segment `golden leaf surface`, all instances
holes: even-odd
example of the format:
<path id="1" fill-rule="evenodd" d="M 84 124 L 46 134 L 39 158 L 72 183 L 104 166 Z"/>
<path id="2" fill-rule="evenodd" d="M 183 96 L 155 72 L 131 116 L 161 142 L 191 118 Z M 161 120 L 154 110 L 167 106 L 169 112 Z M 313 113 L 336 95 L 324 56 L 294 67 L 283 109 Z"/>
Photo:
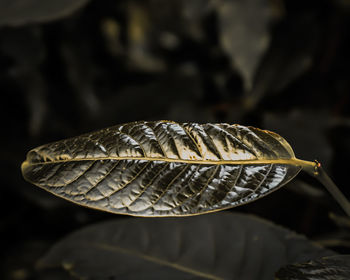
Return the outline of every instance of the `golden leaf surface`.
<path id="1" fill-rule="evenodd" d="M 314 164 L 295 158 L 292 148 L 282 137 L 272 132 L 240 125 L 218 124 L 177 123 L 169 121 L 161 121 L 151 122 L 141 121 L 114 126 L 91 133 L 41 146 L 30 151 L 26 160 L 22 165 L 22 173 L 26 180 L 56 195 L 84 206 L 115 213 L 139 216 L 182 216 L 200 214 L 229 208 L 250 202 L 268 194 L 282 186 L 295 177 L 302 168 Z"/>

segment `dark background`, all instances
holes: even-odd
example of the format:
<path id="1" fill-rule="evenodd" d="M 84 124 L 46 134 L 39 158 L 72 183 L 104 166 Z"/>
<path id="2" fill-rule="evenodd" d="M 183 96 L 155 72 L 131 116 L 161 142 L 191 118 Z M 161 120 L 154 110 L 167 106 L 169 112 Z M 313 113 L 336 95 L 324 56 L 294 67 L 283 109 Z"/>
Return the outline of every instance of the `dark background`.
<path id="1" fill-rule="evenodd" d="M 28 150 L 42 144 L 117 124 L 131 121 L 167 119 L 183 122 L 223 122 L 250 125 L 278 132 L 290 142 L 298 158 L 309 160 L 318 159 L 346 196 L 350 197 L 348 178 L 350 150 L 350 74 L 349 66 L 350 34 L 350 2 L 346 0 L 302 1 L 288 0 L 211 1 L 207 0 L 175 1 L 132 0 L 120 1 L 105 0 L 91 1 L 0 1 L 0 34 L 1 160 L 0 228 L 1 232 L 1 279 L 35 279 L 34 263 L 53 244 L 67 234 L 88 224 L 117 217 L 111 214 L 86 209 L 55 197 L 24 181 L 20 172 L 20 166 Z M 303 234 L 340 253 L 350 253 L 349 221 L 341 219 L 343 212 L 318 182 L 305 174 L 300 174 L 295 180 L 277 192 L 256 202 L 231 210 L 256 214 Z"/>

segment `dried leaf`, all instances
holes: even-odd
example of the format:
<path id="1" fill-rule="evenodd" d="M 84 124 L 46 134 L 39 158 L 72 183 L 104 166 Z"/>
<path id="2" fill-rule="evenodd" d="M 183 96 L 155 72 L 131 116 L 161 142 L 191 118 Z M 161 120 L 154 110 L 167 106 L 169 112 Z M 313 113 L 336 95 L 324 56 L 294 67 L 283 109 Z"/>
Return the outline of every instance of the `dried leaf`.
<path id="1" fill-rule="evenodd" d="M 51 271 L 54 275 L 63 270 L 80 279 L 226 279 L 255 280 L 272 279 L 275 272 L 282 266 L 288 263 L 300 262 L 333 254 L 333 252 L 315 245 L 303 237 L 283 228 L 250 215 L 226 213 L 198 216 L 185 219 L 121 219 L 97 224 L 78 231 L 68 236 L 53 246 L 49 252 L 39 261 L 38 266 L 42 279 L 52 279 L 47 276 Z"/>
<path id="2" fill-rule="evenodd" d="M 176 123 L 168 121 L 148 122 L 141 121 L 117 126 L 39 147 L 30 151 L 27 156 L 27 160 L 22 164 L 22 172 L 26 180 L 59 196 L 85 206 L 116 213 L 143 216 L 177 216 L 192 215 L 221 210 L 250 202 L 268 194 L 282 186 L 298 174 L 302 167 L 314 168 L 314 163 L 296 159 L 290 146 L 284 139 L 275 133 L 241 125 L 217 124 Z"/>
<path id="3" fill-rule="evenodd" d="M 305 263 L 300 263 L 286 266 L 280 269 L 276 274 L 276 279 L 283 280 L 311 280 L 315 279 L 320 280 L 346 280 L 350 278 L 350 255 L 336 255 L 322 258 L 317 260 L 313 260 Z"/>

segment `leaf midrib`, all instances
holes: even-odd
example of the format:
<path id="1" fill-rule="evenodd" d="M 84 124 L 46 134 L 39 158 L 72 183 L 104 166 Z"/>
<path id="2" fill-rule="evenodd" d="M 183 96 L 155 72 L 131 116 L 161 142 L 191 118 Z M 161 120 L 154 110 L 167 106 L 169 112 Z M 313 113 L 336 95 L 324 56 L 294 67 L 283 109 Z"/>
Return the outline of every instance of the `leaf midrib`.
<path id="1" fill-rule="evenodd" d="M 140 258 L 147 261 L 172 268 L 178 270 L 194 275 L 202 277 L 207 279 L 218 280 L 223 280 L 224 278 L 211 274 L 204 272 L 199 271 L 195 269 L 172 262 L 167 261 L 150 255 L 143 254 L 139 252 L 125 248 L 124 248 L 117 246 L 101 243 L 93 243 L 88 246 L 92 246 L 98 249 L 121 253 L 135 257 Z"/>
<path id="2" fill-rule="evenodd" d="M 255 164 L 280 164 L 295 165 L 303 167 L 315 167 L 317 163 L 298 159 L 297 158 L 283 159 L 278 158 L 274 159 L 263 159 L 241 160 L 198 160 L 184 159 L 168 158 L 146 157 L 95 157 L 93 158 L 75 158 L 69 159 L 48 161 L 38 162 L 31 162 L 27 160 L 22 163 L 22 169 L 30 165 L 40 165 L 61 163 L 68 162 L 90 161 L 94 161 L 115 160 L 135 160 L 154 161 L 171 162 L 192 164 L 215 165 L 237 165 L 244 164 L 242 165 Z"/>

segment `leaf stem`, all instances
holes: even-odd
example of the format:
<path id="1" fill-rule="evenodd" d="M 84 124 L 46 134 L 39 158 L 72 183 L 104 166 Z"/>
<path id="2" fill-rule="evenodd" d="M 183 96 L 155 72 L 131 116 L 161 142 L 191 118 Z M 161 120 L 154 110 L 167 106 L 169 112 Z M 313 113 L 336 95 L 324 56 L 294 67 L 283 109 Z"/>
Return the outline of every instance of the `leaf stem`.
<path id="1" fill-rule="evenodd" d="M 313 171 L 309 168 L 307 168 L 304 170 L 313 176 L 318 179 L 318 180 L 328 191 L 338 203 L 347 215 L 350 217 L 350 203 L 349 201 L 339 189 L 333 181 L 324 170 L 319 162 L 315 161 L 315 167 Z"/>

